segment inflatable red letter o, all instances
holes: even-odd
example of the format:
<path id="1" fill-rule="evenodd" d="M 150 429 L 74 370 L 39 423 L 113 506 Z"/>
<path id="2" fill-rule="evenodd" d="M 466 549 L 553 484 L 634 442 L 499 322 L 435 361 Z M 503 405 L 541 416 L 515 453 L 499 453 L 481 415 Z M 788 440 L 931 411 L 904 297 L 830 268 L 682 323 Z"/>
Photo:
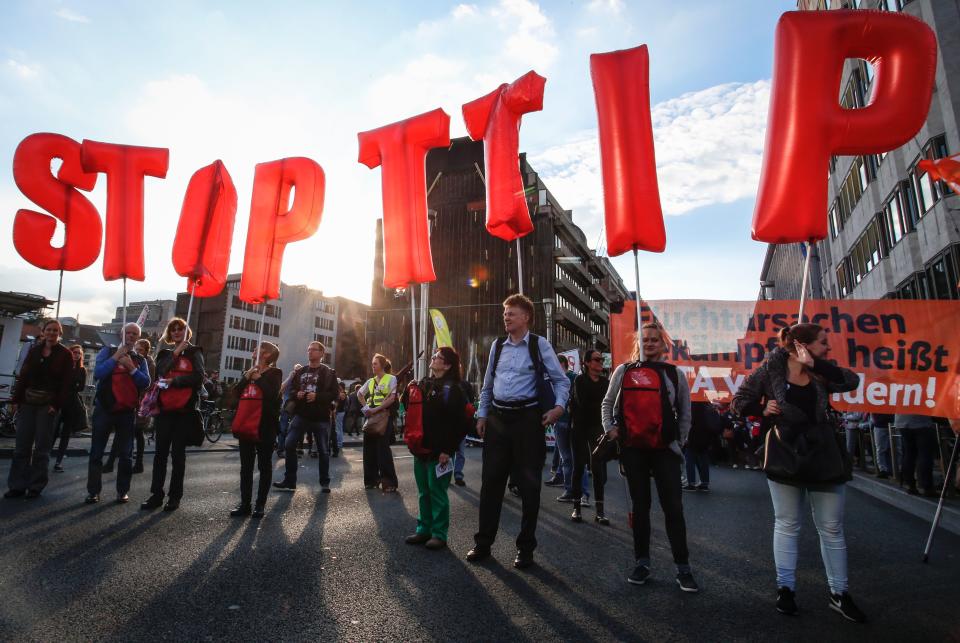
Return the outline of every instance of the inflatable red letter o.
<path id="1" fill-rule="evenodd" d="M 657 179 L 649 96 L 649 59 L 646 44 L 632 49 L 590 55 L 590 65 L 598 116 L 598 127 L 604 195 L 606 238 L 609 256 L 617 256 L 634 248 L 660 253 L 665 249 L 666 239 Z"/>
<path id="2" fill-rule="evenodd" d="M 359 146 L 359 161 L 372 169 L 382 164 L 383 238 L 385 267 L 383 285 L 387 288 L 401 288 L 413 283 L 435 281 L 429 238 L 426 199 L 425 156 L 431 147 L 449 146 L 449 117 L 441 108 L 399 122 L 358 134 Z"/>
<path id="3" fill-rule="evenodd" d="M 928 25 L 906 14 L 861 10 L 786 12 L 779 20 L 776 31 L 774 70 L 762 172 L 752 225 L 753 239 L 773 243 L 790 243 L 824 238 L 827 233 L 827 169 L 830 155 L 855 155 L 885 152 L 904 144 L 919 130 L 928 114 L 936 65 L 936 39 Z M 838 102 L 844 60 L 852 57 L 871 61 L 875 70 L 871 100 L 863 109 L 843 109 Z"/>
<path id="4" fill-rule="evenodd" d="M 127 278 L 144 281 L 143 219 L 144 213 L 144 175 L 165 178 L 170 154 L 168 149 L 113 144 L 84 140 L 82 144 L 81 157 L 84 170 L 88 172 L 101 172 L 107 174 L 106 236 L 103 271 L 105 280 Z"/>
<path id="5" fill-rule="evenodd" d="M 486 193 L 486 227 L 491 234 L 509 242 L 532 231 L 533 226 L 524 194 L 524 187 L 519 168 L 519 131 L 522 114 L 542 110 L 546 79 L 531 71 L 509 84 L 503 84 L 492 92 L 462 106 L 463 117 L 472 140 L 483 139 Z"/>
<path id="6" fill-rule="evenodd" d="M 325 176 L 321 166 L 311 159 L 296 157 L 256 165 L 245 251 L 244 264 L 239 296 L 245 303 L 258 304 L 279 297 L 283 253 L 287 244 L 310 237 L 319 227 L 323 211 L 325 188 Z M 293 205 L 286 211 L 290 190 L 296 188 Z"/>
<path id="7" fill-rule="evenodd" d="M 226 282 L 237 207 L 237 192 L 229 173 L 221 161 L 217 160 L 212 164 L 200 169 L 191 177 L 185 195 L 172 252 L 173 265 L 178 274 L 188 278 L 187 290 L 199 297 L 215 296 L 221 292 Z"/>
<path id="8" fill-rule="evenodd" d="M 99 214 L 93 204 L 76 189 L 89 191 L 94 188 L 97 178 L 96 173 L 84 173 L 81 163 L 81 145 L 68 137 L 50 133 L 38 133 L 26 137 L 18 146 L 14 154 L 13 171 L 15 182 L 23 194 L 38 206 L 48 211 L 50 215 L 27 209 L 19 209 L 14 217 L 13 242 L 18 252 L 26 261 L 42 269 L 76 271 L 90 266 L 99 256 L 102 236 L 102 227 Z M 63 248 L 52 247 L 50 243 L 56 228 L 54 217 L 62 221 L 66 227 Z M 51 173 L 51 161 L 54 157 L 61 159 L 62 164 L 55 178 Z"/>

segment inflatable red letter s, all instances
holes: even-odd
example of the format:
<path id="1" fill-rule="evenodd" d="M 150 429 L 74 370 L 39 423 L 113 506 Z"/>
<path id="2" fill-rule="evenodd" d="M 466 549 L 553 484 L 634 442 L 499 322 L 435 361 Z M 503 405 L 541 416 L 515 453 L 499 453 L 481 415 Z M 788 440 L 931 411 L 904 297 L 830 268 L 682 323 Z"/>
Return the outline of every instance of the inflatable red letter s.
<path id="1" fill-rule="evenodd" d="M 665 249 L 666 239 L 657 179 L 649 96 L 649 58 L 646 44 L 636 48 L 589 56 L 598 117 L 598 127 L 604 195 L 606 236 L 609 256 L 616 256 L 633 249 L 661 252 Z"/>
<path id="2" fill-rule="evenodd" d="M 428 148 L 449 146 L 449 117 L 441 108 L 374 130 L 359 133 L 359 161 L 372 169 L 382 164 L 383 237 L 385 267 L 383 285 L 387 288 L 401 288 L 413 283 L 423 283 L 435 280 L 429 237 L 426 201 L 425 159 Z"/>
<path id="3" fill-rule="evenodd" d="M 546 79 L 531 71 L 509 85 L 504 84 L 485 96 L 463 105 L 462 110 L 466 126 L 473 141 L 483 139 L 484 150 L 486 197 L 486 227 L 491 234 L 507 241 L 511 241 L 532 231 L 533 227 L 524 195 L 524 188 L 519 169 L 519 131 L 522 114 L 541 110 Z"/>
<path id="4" fill-rule="evenodd" d="M 211 164 L 198 170 L 191 178 L 186 191 L 173 247 L 172 257 L 173 265 L 178 274 L 188 278 L 187 290 L 199 297 L 215 296 L 221 292 L 226 282 L 237 206 L 237 192 L 226 167 L 218 160 Z"/>
<path id="5" fill-rule="evenodd" d="M 830 155 L 855 155 L 885 152 L 904 144 L 920 129 L 928 113 L 936 64 L 936 39 L 929 27 L 919 20 L 905 14 L 859 10 L 787 12 L 781 17 L 776 30 L 774 70 L 763 165 L 752 226 L 754 239 L 772 243 L 786 243 L 825 238 L 827 231 L 827 169 Z M 843 109 L 837 101 L 844 62 L 848 58 L 866 59 L 873 64 L 875 74 L 870 102 L 861 109 Z"/>
<path id="6" fill-rule="evenodd" d="M 49 133 L 40 133 L 28 136 L 19 144 L 14 155 L 13 170 L 15 182 L 24 195 L 36 204 L 49 212 L 52 216 L 27 209 L 19 209 L 14 217 L 13 238 L 15 248 L 26 261 L 42 269 L 76 271 L 90 266 L 99 255 L 102 236 L 102 228 L 99 214 L 91 202 L 75 188 L 90 192 L 95 186 L 97 175 L 84 172 L 81 163 L 81 145 L 66 136 Z M 62 221 L 66 228 L 63 248 L 54 248 L 50 243 L 56 228 L 54 217 Z M 55 178 L 51 173 L 51 161 L 56 157 L 63 162 Z"/>
<path id="7" fill-rule="evenodd" d="M 105 244 L 103 272 L 105 280 L 127 278 L 144 281 L 143 221 L 144 213 L 144 175 L 165 178 L 170 154 L 168 149 L 113 144 L 84 140 L 81 151 L 82 168 L 88 172 L 101 172 L 107 174 L 106 240 Z"/>
<path id="8" fill-rule="evenodd" d="M 325 176 L 321 167 L 312 159 L 296 157 L 256 165 L 240 292 L 239 297 L 247 303 L 256 304 L 280 297 L 280 276 L 284 249 L 287 244 L 310 237 L 319 227 L 323 210 L 325 187 Z M 295 187 L 293 204 L 287 209 L 290 193 Z"/>

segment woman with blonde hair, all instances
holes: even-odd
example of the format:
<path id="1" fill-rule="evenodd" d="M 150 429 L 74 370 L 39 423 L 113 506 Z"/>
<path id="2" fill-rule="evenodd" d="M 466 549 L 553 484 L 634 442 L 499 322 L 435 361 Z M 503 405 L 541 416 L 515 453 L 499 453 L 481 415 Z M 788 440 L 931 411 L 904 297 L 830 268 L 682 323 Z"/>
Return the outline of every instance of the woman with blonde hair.
<path id="1" fill-rule="evenodd" d="M 192 332 L 183 318 L 175 317 L 167 323 L 161 341 L 174 347 L 160 350 L 156 359 L 157 384 L 159 388 L 158 404 L 160 412 L 155 419 L 155 431 L 156 449 L 153 465 L 151 496 L 141 504 L 141 509 L 151 510 L 163 506 L 168 458 L 172 458 L 172 473 L 165 511 L 173 511 L 179 507 L 183 492 L 186 443 L 191 423 L 197 421 L 199 394 L 204 378 L 204 360 L 201 348 L 190 344 Z"/>
<path id="2" fill-rule="evenodd" d="M 609 387 L 601 405 L 602 425 L 608 436 L 619 441 L 621 446 L 620 462 L 626 476 L 632 501 L 634 550 L 636 565 L 627 580 L 630 584 L 643 585 L 650 575 L 650 517 L 651 499 L 650 478 L 654 479 L 660 504 L 664 514 L 666 531 L 677 570 L 676 582 L 683 592 L 694 593 L 700 591 L 691 571 L 682 503 L 681 470 L 683 459 L 680 445 L 686 441 L 691 422 L 690 390 L 685 375 L 674 366 L 663 361 L 667 348 L 662 327 L 655 323 L 646 323 L 642 327 L 630 362 L 618 366 L 611 377 Z"/>

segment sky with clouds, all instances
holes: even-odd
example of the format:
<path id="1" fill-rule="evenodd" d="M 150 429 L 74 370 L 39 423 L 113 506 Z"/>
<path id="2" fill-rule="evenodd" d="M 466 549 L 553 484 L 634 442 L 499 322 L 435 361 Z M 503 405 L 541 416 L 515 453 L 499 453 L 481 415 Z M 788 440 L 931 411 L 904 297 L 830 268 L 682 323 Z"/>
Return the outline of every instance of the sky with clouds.
<path id="1" fill-rule="evenodd" d="M 239 203 L 231 270 L 241 270 L 254 164 L 291 156 L 310 156 L 324 167 L 327 179 L 325 212 L 317 235 L 287 247 L 282 279 L 368 302 L 371 290 L 375 219 L 380 215 L 380 172 L 358 164 L 356 134 L 439 107 L 451 115 L 451 136 L 466 135 L 459 107 L 532 69 L 547 78 L 544 111 L 524 116 L 520 148 L 590 241 L 602 238 L 602 199 L 595 110 L 589 74 L 589 54 L 648 44 L 651 58 L 650 83 L 659 182 L 668 235 L 666 253 L 641 255 L 641 294 L 648 298 L 753 299 L 765 246 L 748 237 L 761 160 L 772 64 L 773 31 L 778 15 L 797 6 L 789 0 L 683 0 L 598 0 L 564 3 L 503 0 L 465 4 L 434 2 L 281 3 L 237 2 L 95 3 L 9 0 L 0 4 L 0 168 L 0 262 L 4 288 L 56 297 L 57 275 L 31 267 L 14 251 L 11 235 L 14 212 L 33 205 L 17 190 L 10 170 L 17 143 L 33 132 L 55 132 L 72 138 L 170 148 L 167 179 L 145 179 L 147 281 L 128 283 L 129 299 L 167 298 L 185 285 L 172 269 L 170 252 L 185 188 L 192 172 L 218 158 L 224 161 L 238 189 Z M 120 282 L 103 283 L 100 260 L 86 270 L 65 275 L 62 313 L 93 323 L 107 320 L 120 299 Z M 627 284 L 634 282 L 631 256 L 613 260 Z M 105 181 L 101 177 L 90 199 L 105 212 Z"/>

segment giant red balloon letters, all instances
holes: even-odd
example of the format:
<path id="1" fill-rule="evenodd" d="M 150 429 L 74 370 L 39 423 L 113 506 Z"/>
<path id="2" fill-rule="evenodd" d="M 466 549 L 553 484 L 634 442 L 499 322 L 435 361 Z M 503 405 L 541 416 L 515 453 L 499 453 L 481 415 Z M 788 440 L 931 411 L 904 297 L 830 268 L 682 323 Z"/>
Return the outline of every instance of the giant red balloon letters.
<path id="1" fill-rule="evenodd" d="M 13 171 L 15 182 L 24 195 L 36 204 L 48 211 L 50 215 L 26 209 L 19 209 L 14 217 L 13 241 L 18 253 L 28 262 L 42 269 L 76 271 L 90 266 L 99 256 L 102 234 L 100 217 L 95 207 L 78 189 L 89 191 L 95 187 L 97 174 L 84 172 L 81 163 L 81 144 L 60 134 L 38 133 L 26 137 L 18 146 L 14 154 Z M 63 222 L 65 233 L 62 249 L 54 247 L 50 244 L 56 228 L 55 218 Z M 51 175 L 51 161 L 54 157 L 63 161 L 56 176 Z"/>
<path id="2" fill-rule="evenodd" d="M 430 247 L 427 215 L 425 161 L 427 151 L 433 147 L 450 146 L 449 129 L 450 118 L 441 108 L 373 130 L 359 133 L 359 161 L 372 169 L 382 164 L 381 174 L 383 211 L 384 288 L 401 288 L 413 283 L 430 282 L 436 280 Z"/>
<path id="3" fill-rule="evenodd" d="M 198 297 L 208 297 L 220 294 L 226 282 L 237 206 L 237 192 L 229 173 L 221 161 L 217 160 L 212 164 L 198 170 L 191 178 L 186 191 L 173 247 L 172 257 L 174 269 L 180 275 L 188 278 L 187 290 Z"/>
<path id="4" fill-rule="evenodd" d="M 633 249 L 661 252 L 665 249 L 666 239 L 657 179 L 649 96 L 649 59 L 646 44 L 633 49 L 590 55 L 590 65 L 597 109 L 603 185 L 608 256 L 616 256 Z"/>
<path id="5" fill-rule="evenodd" d="M 524 187 L 519 168 L 519 131 L 522 114 L 542 110 L 546 79 L 531 71 L 509 84 L 504 83 L 492 92 L 462 106 L 463 117 L 470 136 L 473 140 L 483 139 L 486 193 L 486 229 L 494 236 L 510 241 L 528 234 L 533 228 L 524 193 Z"/>
<path id="6" fill-rule="evenodd" d="M 106 237 L 104 254 L 103 275 L 106 280 L 125 278 L 143 281 L 145 277 L 144 264 L 143 231 L 144 201 L 144 176 L 165 178 L 170 154 L 168 149 L 113 144 L 84 140 L 81 151 L 81 159 L 84 171 L 105 173 L 107 177 Z"/>
<path id="7" fill-rule="evenodd" d="M 960 155 L 934 160 L 923 160 L 919 162 L 918 167 L 922 170 L 929 173 L 932 179 L 945 181 L 955 193 L 960 193 Z"/>
<path id="8" fill-rule="evenodd" d="M 881 153 L 903 144 L 920 129 L 928 112 L 937 56 L 935 36 L 926 24 L 908 15 L 890 12 L 837 10 L 786 12 L 777 25 L 774 72 L 763 165 L 753 222 L 753 238 L 778 244 L 824 238 L 827 232 L 825 171 L 830 156 Z M 169 150 L 85 141 L 81 144 L 58 134 L 34 134 L 24 139 L 14 153 L 14 179 L 25 196 L 51 214 L 19 209 L 14 219 L 14 247 L 29 263 L 48 270 L 81 270 L 97 258 L 103 230 L 96 209 L 78 190 L 92 191 L 99 171 L 107 174 L 106 243 L 103 277 L 143 279 L 143 176 L 165 177 Z M 633 249 L 663 251 L 665 236 L 656 172 L 649 101 L 647 48 L 642 47 L 590 56 L 599 127 L 608 251 L 612 257 Z M 430 148 L 449 145 L 449 115 L 438 109 L 406 120 L 359 134 L 359 161 L 372 169 L 382 164 L 384 286 L 392 289 L 435 280 L 426 215 L 425 156 Z M 321 166 L 303 157 L 257 165 L 240 296 L 254 304 L 279 296 L 280 267 L 285 244 L 313 235 L 322 215 L 325 180 Z M 491 234 L 510 241 L 531 231 L 517 159 L 521 115 L 541 109 L 545 79 L 532 72 L 462 107 L 470 136 L 484 139 L 487 192 L 487 227 Z M 188 187 L 173 252 L 176 270 L 198 284 L 196 294 L 203 296 L 221 290 L 226 274 L 237 194 L 224 167 L 218 162 L 197 172 Z M 867 59 L 875 69 L 871 99 L 862 109 L 843 109 L 836 101 L 844 64 L 847 58 Z M 920 164 L 923 170 L 957 188 L 959 162 L 947 159 Z M 65 224 L 64 247 L 50 246 L 58 218 Z M 56 177 L 51 174 L 50 160 L 63 160 Z M 289 212 L 284 212 L 293 186 L 297 193 Z"/>
<path id="9" fill-rule="evenodd" d="M 936 38 L 928 26 L 918 19 L 899 13 L 857 10 L 787 12 L 779 20 L 776 32 L 774 69 L 763 165 L 752 228 L 753 239 L 773 243 L 785 243 L 825 238 L 827 231 L 827 170 L 830 155 L 855 155 L 885 152 L 904 144 L 921 128 L 929 109 L 936 63 Z M 875 71 L 872 96 L 863 109 L 842 109 L 837 100 L 844 62 L 852 57 L 871 61 Z"/>
<path id="10" fill-rule="evenodd" d="M 244 263 L 239 296 L 245 302 L 256 304 L 280 297 L 280 274 L 284 249 L 288 243 L 304 239 L 315 233 L 320 224 L 323 209 L 325 189 L 325 176 L 321 167 L 312 159 L 297 157 L 258 164 L 255 171 Z M 287 206 L 291 191 L 295 188 L 294 199 L 288 210 Z"/>

